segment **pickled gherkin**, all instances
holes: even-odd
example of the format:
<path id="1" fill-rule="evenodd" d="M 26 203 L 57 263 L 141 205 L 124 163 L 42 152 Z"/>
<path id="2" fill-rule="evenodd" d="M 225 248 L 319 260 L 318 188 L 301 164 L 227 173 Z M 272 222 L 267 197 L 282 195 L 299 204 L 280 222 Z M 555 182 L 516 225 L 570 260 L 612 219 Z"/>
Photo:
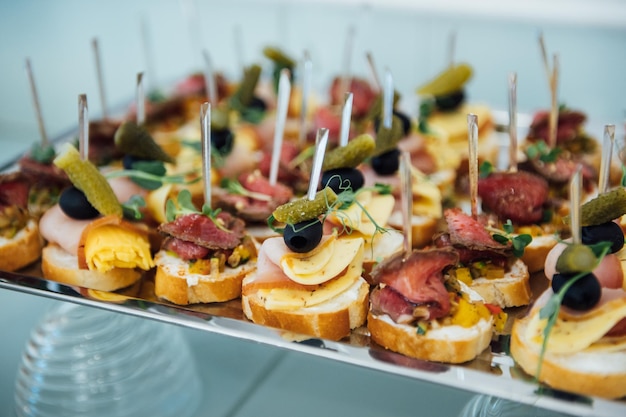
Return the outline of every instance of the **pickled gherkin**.
<path id="1" fill-rule="evenodd" d="M 254 97 L 254 93 L 260 77 L 261 72 L 261 68 L 258 64 L 253 64 L 245 69 L 244 77 L 240 84 L 238 89 L 235 94 L 238 99 L 240 104 L 245 107 L 248 107 L 252 101 Z"/>
<path id="2" fill-rule="evenodd" d="M 285 54 L 284 52 L 277 48 L 268 46 L 263 49 L 263 53 L 266 57 L 270 59 L 282 67 L 291 68 L 295 67 L 296 64 L 294 60 Z"/>
<path id="3" fill-rule="evenodd" d="M 464 85 L 472 76 L 472 70 L 471 66 L 465 63 L 461 63 L 449 67 L 427 83 L 417 89 L 417 94 L 422 96 L 427 95 L 438 96 L 448 94 L 460 90 Z"/>
<path id="4" fill-rule="evenodd" d="M 123 210 L 121 205 L 107 180 L 90 161 L 81 159 L 80 155 L 77 149 L 70 144 L 66 144 L 59 154 L 54 160 L 53 163 L 65 172 L 74 186 L 82 191 L 91 205 L 102 215 L 113 215 L 122 217 Z"/>
<path id="5" fill-rule="evenodd" d="M 392 119 L 392 124 L 391 129 L 385 128 L 381 122 L 377 132 L 375 155 L 379 155 L 394 149 L 399 141 L 403 138 L 404 134 L 403 124 L 400 118 L 394 115 Z"/>
<path id="6" fill-rule="evenodd" d="M 567 274 L 592 271 L 597 264 L 598 261 L 593 251 L 590 247 L 583 244 L 569 244 L 564 250 L 559 257 L 556 264 L 556 270 L 561 273 Z"/>
<path id="7" fill-rule="evenodd" d="M 362 134 L 350 140 L 346 146 L 336 148 L 326 153 L 323 163 L 322 171 L 326 171 L 339 168 L 354 168 L 372 155 L 376 147 L 376 143 L 373 137 L 368 134 Z"/>
<path id="8" fill-rule="evenodd" d="M 626 213 L 626 189 L 619 187 L 586 202 L 581 208 L 581 226 L 588 226 L 597 225 L 608 222 L 620 217 Z M 569 216 L 563 219 L 569 224 Z"/>
<path id="9" fill-rule="evenodd" d="M 294 224 L 313 219 L 327 212 L 329 208 L 336 202 L 337 196 L 335 192 L 328 187 L 316 193 L 314 200 L 310 200 L 304 198 L 284 204 L 275 209 L 272 216 L 279 222 L 290 224 Z"/>
<path id="10" fill-rule="evenodd" d="M 131 121 L 126 121 L 117 130 L 114 137 L 115 146 L 121 152 L 141 159 L 150 160 L 155 160 L 172 163 L 174 162 L 173 158 L 162 149 L 154 140 L 148 131 L 144 128 Z"/>

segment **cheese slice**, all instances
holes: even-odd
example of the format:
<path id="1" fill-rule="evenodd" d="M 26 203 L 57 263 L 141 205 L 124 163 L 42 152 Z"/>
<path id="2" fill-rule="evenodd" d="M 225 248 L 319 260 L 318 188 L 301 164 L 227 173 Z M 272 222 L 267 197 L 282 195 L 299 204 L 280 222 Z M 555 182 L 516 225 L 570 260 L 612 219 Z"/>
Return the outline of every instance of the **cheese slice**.
<path id="1" fill-rule="evenodd" d="M 331 212 L 328 217 L 333 223 L 343 225 L 353 231 L 357 231 L 365 235 L 371 236 L 375 234 L 377 230 L 376 225 L 383 227 L 387 224 L 388 220 L 391 215 L 395 202 L 393 195 L 379 195 L 375 194 L 370 191 L 362 191 L 357 195 L 356 202 L 351 204 L 349 207 Z"/>
<path id="2" fill-rule="evenodd" d="M 565 320 L 558 318 L 548 338 L 547 350 L 552 353 L 574 353 L 582 351 L 597 342 L 616 324 L 626 316 L 626 303 L 624 299 L 617 299 L 606 303 L 597 310 L 592 311 L 589 315 L 578 320 Z M 526 338 L 540 344 L 543 340 L 543 332 L 548 318 L 540 319 L 538 311 L 532 317 L 526 330 Z"/>
<path id="3" fill-rule="evenodd" d="M 89 232 L 85 241 L 85 258 L 87 263 L 88 269 L 106 273 L 114 268 L 139 268 L 144 270 L 148 270 L 154 266 L 147 237 L 137 232 L 114 225 L 103 225 Z"/>
<path id="4" fill-rule="evenodd" d="M 313 290 L 297 289 L 299 290 L 281 288 L 269 289 L 259 289 L 258 296 L 264 300 L 266 308 L 272 310 L 290 310 L 315 306 L 327 301 L 349 289 L 361 277 L 363 256 L 364 248 L 362 239 L 349 239 L 361 242 L 357 253 L 351 259 L 351 261 L 342 274 L 333 279 L 322 284 Z"/>
<path id="5" fill-rule="evenodd" d="M 331 238 L 329 240 L 331 244 L 326 244 L 324 249 L 309 257 L 298 257 L 289 252 L 281 258 L 280 265 L 285 275 L 295 282 L 305 285 L 315 285 L 323 283 L 337 276 L 350 265 L 359 252 L 363 252 L 364 242 L 362 238 Z M 302 273 L 307 271 L 314 271 L 310 273 Z"/>

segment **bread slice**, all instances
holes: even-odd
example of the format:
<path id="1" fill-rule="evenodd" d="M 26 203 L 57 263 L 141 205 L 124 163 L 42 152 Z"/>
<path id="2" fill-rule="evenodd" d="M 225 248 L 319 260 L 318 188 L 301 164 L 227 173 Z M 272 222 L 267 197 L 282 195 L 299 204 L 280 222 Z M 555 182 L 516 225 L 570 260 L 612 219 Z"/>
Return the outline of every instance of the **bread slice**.
<path id="1" fill-rule="evenodd" d="M 235 268 L 226 268 L 224 272 L 216 273 L 209 275 L 194 274 L 189 272 L 189 262 L 169 253 L 164 249 L 155 254 L 154 261 L 156 266 L 155 285 L 155 296 L 179 305 L 184 305 L 200 303 L 223 302 L 237 298 L 241 295 L 242 281 L 244 277 L 256 269 L 256 262 L 248 262 Z"/>
<path id="2" fill-rule="evenodd" d="M 39 232 L 37 222 L 33 220 L 29 220 L 25 227 L 18 232 L 13 238 L 9 239 L 0 237 L 0 270 L 12 272 L 27 266 L 40 258 L 43 245 L 43 240 Z"/>
<path id="3" fill-rule="evenodd" d="M 540 236 L 534 236 L 530 244 L 525 248 L 524 253 L 521 259 L 526 265 L 530 274 L 541 271 L 543 271 L 546 258 L 548 254 L 558 241 L 555 235 L 544 235 Z"/>
<path id="4" fill-rule="evenodd" d="M 44 278 L 69 285 L 72 285 L 104 291 L 113 291 L 128 287 L 140 280 L 144 272 L 138 269 L 120 268 L 115 268 L 105 273 L 87 269 L 79 269 L 78 262 L 78 257 L 69 253 L 56 244 L 49 244 L 42 250 L 42 271 Z"/>
<path id="5" fill-rule="evenodd" d="M 539 380 L 554 388 L 575 393 L 613 399 L 617 399 L 626 396 L 626 350 L 622 341 L 622 348 L 618 350 L 614 348 L 587 349 L 581 352 L 567 354 L 563 353 L 558 354 L 547 352 L 543 359 Z M 514 322 L 512 329 L 510 346 L 511 354 L 517 363 L 530 375 L 536 375 L 541 348 L 540 344 L 530 341 L 526 336 L 526 329 L 531 319 L 531 314 Z M 538 314 L 538 308 L 532 314 Z"/>
<path id="6" fill-rule="evenodd" d="M 358 278 L 352 286 L 346 291 L 320 304 L 308 307 L 285 310 L 274 310 L 266 308 L 264 300 L 255 292 L 246 292 L 245 287 L 246 281 L 252 280 L 252 277 L 247 277 L 244 281 L 244 291 L 242 295 L 242 308 L 246 317 L 255 323 L 296 333 L 332 340 L 339 340 L 350 334 L 351 330 L 365 324 L 369 300 L 369 284 L 362 278 Z"/>
<path id="7" fill-rule="evenodd" d="M 438 224 L 438 219 L 429 216 L 421 215 L 412 215 L 411 222 L 412 244 L 413 248 L 422 248 L 431 244 L 433 236 L 437 230 Z M 399 211 L 395 211 L 390 217 L 388 222 L 390 226 L 401 231 L 403 228 L 402 213 Z"/>
<path id="8" fill-rule="evenodd" d="M 375 315 L 370 310 L 367 320 L 367 325 L 372 340 L 387 349 L 415 358 L 431 361 L 450 363 L 463 363 L 473 359 L 486 349 L 490 343 L 492 335 L 492 320 L 481 319 L 478 323 L 471 327 L 467 328 L 458 325 L 444 326 L 428 330 L 424 335 L 418 334 L 415 326 L 395 323 L 387 314 Z"/>
<path id="9" fill-rule="evenodd" d="M 517 258 L 503 278 L 496 279 L 480 278 L 474 279 L 470 285 L 470 288 L 475 291 L 484 299 L 485 303 L 496 305 L 504 308 L 527 305 L 530 303 L 531 291 L 529 281 L 529 273 L 526 264 L 520 259 Z"/>

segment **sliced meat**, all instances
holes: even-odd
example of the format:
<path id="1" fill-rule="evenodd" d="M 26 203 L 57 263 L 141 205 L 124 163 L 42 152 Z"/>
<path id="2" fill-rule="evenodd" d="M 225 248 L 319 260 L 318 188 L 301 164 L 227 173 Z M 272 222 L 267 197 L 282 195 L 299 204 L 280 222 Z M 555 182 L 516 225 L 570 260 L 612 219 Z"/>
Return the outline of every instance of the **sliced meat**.
<path id="1" fill-rule="evenodd" d="M 482 224 L 468 215 L 458 208 L 444 210 L 444 216 L 447 223 L 450 237 L 450 242 L 456 247 L 460 246 L 468 249 L 482 251 L 491 251 L 496 253 L 505 254 L 509 253 L 511 250 L 510 246 L 504 245 L 494 240 L 491 235 Z"/>
<path id="2" fill-rule="evenodd" d="M 36 161 L 28 156 L 23 156 L 18 162 L 21 171 L 33 185 L 45 188 L 51 187 L 58 188 L 63 188 L 72 184 L 71 183 L 65 172 L 53 164 L 47 164 Z"/>
<path id="3" fill-rule="evenodd" d="M 502 172 L 494 173 L 478 181 L 478 192 L 484 206 L 490 211 L 495 213 L 501 221 L 510 220 L 516 224 L 532 224 L 540 221 L 543 216 L 543 206 L 547 201 L 549 189 L 547 181 L 539 176 L 523 171 L 517 172 Z"/>
<path id="4" fill-rule="evenodd" d="M 596 169 L 584 161 L 577 159 L 572 159 L 560 156 L 553 162 L 543 162 L 538 159 L 531 159 L 526 166 L 529 165 L 532 170 L 544 178 L 549 182 L 555 184 L 567 184 L 580 164 L 582 167 L 582 172 L 583 184 L 587 190 L 590 185 L 597 183 L 597 174 Z"/>
<path id="5" fill-rule="evenodd" d="M 581 126 L 585 123 L 586 117 L 582 112 L 571 110 L 559 111 L 557 130 L 557 144 L 560 145 L 573 139 L 577 136 Z M 535 114 L 529 130 L 528 139 L 533 142 L 541 139 L 548 143 L 549 135 L 549 123 L 550 111 L 540 111 Z"/>
<path id="6" fill-rule="evenodd" d="M 220 212 L 216 217 L 216 221 L 222 222 L 222 227 L 218 227 L 213 219 L 201 214 L 189 214 L 180 217 L 171 222 L 160 225 L 158 229 L 161 233 L 183 240 L 191 242 L 209 249 L 232 249 L 239 245 L 244 235 L 244 231 L 245 223 L 240 219 L 234 217 L 228 213 L 224 212 Z"/>
<path id="7" fill-rule="evenodd" d="M 430 318 L 436 318 L 444 316 L 449 312 L 450 304 L 448 293 L 444 285 L 443 272 L 445 268 L 456 264 L 459 258 L 455 251 L 444 249 L 426 250 L 414 251 L 407 257 L 400 253 L 378 264 L 373 270 L 371 274 L 372 281 L 378 284 L 382 283 L 388 285 L 408 300 L 414 303 L 427 305 L 431 307 Z"/>
<path id="8" fill-rule="evenodd" d="M 172 251 L 176 253 L 180 258 L 184 260 L 188 260 L 201 259 L 208 255 L 210 251 L 209 249 L 191 242 L 171 237 L 167 237 L 164 241 L 162 245 L 162 249 Z"/>
<path id="9" fill-rule="evenodd" d="M 398 292 L 389 286 L 382 288 L 375 288 L 372 292 L 370 296 L 371 307 L 374 314 L 386 314 L 390 316 L 394 322 L 402 324 L 410 324 L 420 319 L 429 320 L 444 316 L 438 303 L 422 304 L 413 303 L 404 297 Z"/>
<path id="10" fill-rule="evenodd" d="M 352 78 L 350 81 L 350 85 L 343 91 L 343 78 L 339 77 L 335 77 L 332 82 L 330 89 L 330 99 L 332 105 L 343 105 L 345 97 L 345 93 L 349 91 L 353 93 L 353 102 L 352 113 L 353 117 L 358 118 L 366 115 L 377 95 L 376 93 L 366 80 L 358 78 Z"/>
<path id="11" fill-rule="evenodd" d="M 0 175 L 0 208 L 11 206 L 16 206 L 22 208 L 27 208 L 30 184 L 26 176 L 19 172 Z"/>

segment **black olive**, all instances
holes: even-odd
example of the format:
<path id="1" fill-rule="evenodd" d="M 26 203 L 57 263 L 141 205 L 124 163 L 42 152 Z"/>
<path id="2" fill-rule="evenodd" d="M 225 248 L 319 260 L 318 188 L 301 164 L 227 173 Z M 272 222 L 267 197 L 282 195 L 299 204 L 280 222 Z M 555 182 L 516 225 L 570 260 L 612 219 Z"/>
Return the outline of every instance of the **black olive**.
<path id="1" fill-rule="evenodd" d="M 411 128 L 411 121 L 409 117 L 405 114 L 401 112 L 397 111 L 392 112 L 396 116 L 401 120 L 403 128 L 403 132 L 404 136 L 408 136 L 410 134 Z"/>
<path id="2" fill-rule="evenodd" d="M 396 148 L 376 156 L 371 159 L 371 165 L 375 172 L 380 175 L 392 175 L 398 170 L 399 166 L 399 157 L 400 153 L 398 149 Z"/>
<path id="3" fill-rule="evenodd" d="M 326 171 L 322 173 L 321 184 L 323 188 L 327 186 L 331 188 L 336 194 L 338 194 L 349 189 L 355 191 L 361 188 L 364 183 L 364 177 L 360 170 L 353 168 L 339 168 Z"/>
<path id="4" fill-rule="evenodd" d="M 125 154 L 122 159 L 122 162 L 124 169 L 128 170 L 132 170 L 133 168 L 133 164 L 136 162 L 144 160 L 129 154 Z"/>
<path id="5" fill-rule="evenodd" d="M 92 219 L 98 216 L 99 212 L 95 209 L 87 199 L 84 193 L 74 186 L 70 186 L 61 193 L 59 200 L 59 205 L 62 211 L 69 217 L 74 219 L 83 220 Z"/>
<path id="6" fill-rule="evenodd" d="M 602 292 L 601 286 L 597 278 L 592 273 L 588 273 L 574 282 L 564 295 L 562 302 L 564 306 L 580 311 L 585 311 L 590 309 L 596 305 L 600 299 Z M 559 291 L 563 285 L 575 276 L 575 274 L 554 274 L 552 281 L 552 288 L 555 293 Z"/>
<path id="7" fill-rule="evenodd" d="M 586 245 L 591 245 L 603 241 L 611 242 L 611 253 L 615 253 L 622 249 L 624 245 L 624 234 L 621 228 L 617 223 L 611 221 L 599 225 L 587 226 L 582 227 L 582 243 Z"/>
<path id="8" fill-rule="evenodd" d="M 287 224 L 284 230 L 283 237 L 284 241 L 288 248 L 294 252 L 301 253 L 305 253 L 314 249 L 320 243 L 323 233 L 323 229 L 322 222 L 316 218 L 315 219 L 309 220 L 294 224 Z"/>
<path id="9" fill-rule="evenodd" d="M 438 109 L 442 111 L 452 111 L 458 108 L 465 99 L 465 94 L 463 89 L 461 89 L 450 93 L 438 96 L 435 96 L 435 104 Z"/>
<path id="10" fill-rule="evenodd" d="M 254 96 L 248 106 L 248 107 L 262 111 L 266 111 L 267 109 L 267 105 L 264 100 L 256 96 Z"/>
<path id="11" fill-rule="evenodd" d="M 232 150 L 234 141 L 234 137 L 230 129 L 222 129 L 218 130 L 211 130 L 211 138 L 212 146 L 222 155 L 228 155 Z"/>

